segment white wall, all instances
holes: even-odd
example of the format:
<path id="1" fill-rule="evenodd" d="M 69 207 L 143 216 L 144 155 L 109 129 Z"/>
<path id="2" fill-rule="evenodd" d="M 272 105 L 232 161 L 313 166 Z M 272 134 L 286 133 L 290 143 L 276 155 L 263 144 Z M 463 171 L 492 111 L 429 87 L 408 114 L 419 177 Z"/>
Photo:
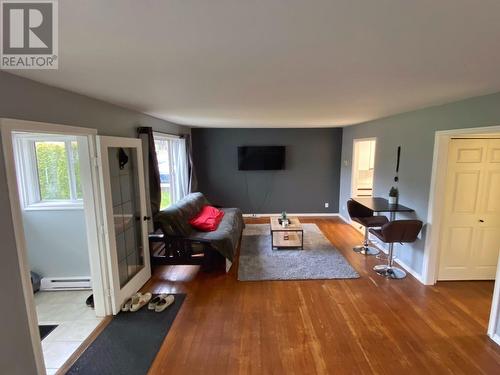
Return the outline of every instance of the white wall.
<path id="1" fill-rule="evenodd" d="M 90 276 L 89 258 L 87 244 L 84 209 L 74 209 L 72 210 L 41 210 L 23 211 L 23 218 L 29 263 L 32 270 L 44 277 L 61 277 Z"/>

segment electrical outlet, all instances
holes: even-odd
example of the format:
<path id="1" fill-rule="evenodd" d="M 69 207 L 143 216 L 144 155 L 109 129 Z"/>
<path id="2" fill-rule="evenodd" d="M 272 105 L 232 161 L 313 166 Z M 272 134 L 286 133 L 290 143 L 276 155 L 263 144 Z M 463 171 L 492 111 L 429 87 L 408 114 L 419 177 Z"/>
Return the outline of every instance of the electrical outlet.
<path id="1" fill-rule="evenodd" d="M 329 208 L 329 203 L 327 202 L 325 202 L 324 206 L 326 207 L 324 208 Z"/>

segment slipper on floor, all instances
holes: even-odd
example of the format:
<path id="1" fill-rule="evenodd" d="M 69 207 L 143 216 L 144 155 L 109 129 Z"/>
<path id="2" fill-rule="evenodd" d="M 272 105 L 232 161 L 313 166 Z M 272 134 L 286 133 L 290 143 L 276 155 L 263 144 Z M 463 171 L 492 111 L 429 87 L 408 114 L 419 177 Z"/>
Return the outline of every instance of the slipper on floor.
<path id="1" fill-rule="evenodd" d="M 148 305 L 148 310 L 155 310 L 156 305 L 164 298 L 165 298 L 169 295 L 167 294 L 160 294 L 151 299 L 151 300 Z"/>
<path id="2" fill-rule="evenodd" d="M 135 312 L 142 308 L 145 305 L 150 301 L 152 297 L 151 293 L 148 292 L 143 294 L 140 293 L 132 298 L 132 303 L 130 307 L 130 312 Z"/>
<path id="3" fill-rule="evenodd" d="M 155 308 L 155 312 L 161 312 L 174 303 L 175 299 L 176 298 L 172 295 L 167 295 L 167 296 L 163 298 L 156 304 Z"/>
<path id="4" fill-rule="evenodd" d="M 137 300 L 139 297 L 140 293 L 136 293 L 125 301 L 122 305 L 121 310 L 122 312 L 126 312 L 130 311 L 131 306 L 134 301 L 138 301 Z"/>

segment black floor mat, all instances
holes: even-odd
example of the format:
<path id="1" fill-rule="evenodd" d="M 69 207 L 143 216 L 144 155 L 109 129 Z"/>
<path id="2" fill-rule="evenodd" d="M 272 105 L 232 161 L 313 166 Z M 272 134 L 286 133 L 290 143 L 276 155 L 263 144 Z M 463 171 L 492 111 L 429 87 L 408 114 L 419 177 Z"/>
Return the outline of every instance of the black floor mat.
<path id="1" fill-rule="evenodd" d="M 54 330 L 58 325 L 39 325 L 39 329 L 41 340 L 42 340 Z"/>
<path id="2" fill-rule="evenodd" d="M 66 374 L 133 375 L 147 374 L 147 373 L 169 330 L 185 298 L 186 294 L 175 294 L 175 303 L 160 313 L 147 310 L 147 305 L 137 312 L 131 313 L 126 312 L 118 314 L 108 325 L 69 370 Z"/>

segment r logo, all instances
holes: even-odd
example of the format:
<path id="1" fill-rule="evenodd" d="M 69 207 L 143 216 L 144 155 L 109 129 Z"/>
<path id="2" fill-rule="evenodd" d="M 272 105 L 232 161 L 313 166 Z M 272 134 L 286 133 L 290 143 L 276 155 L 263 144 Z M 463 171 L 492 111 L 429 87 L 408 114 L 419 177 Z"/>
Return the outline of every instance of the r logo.
<path id="1" fill-rule="evenodd" d="M 52 3 L 25 3 L 3 2 L 3 54 L 53 54 L 53 34 Z"/>
<path id="2" fill-rule="evenodd" d="M 15 0 L 0 0 L 0 20 L 1 24 L 0 51 L 0 68 L 5 69 L 58 69 L 58 35 L 57 0 L 32 0 L 31 2 Z"/>

